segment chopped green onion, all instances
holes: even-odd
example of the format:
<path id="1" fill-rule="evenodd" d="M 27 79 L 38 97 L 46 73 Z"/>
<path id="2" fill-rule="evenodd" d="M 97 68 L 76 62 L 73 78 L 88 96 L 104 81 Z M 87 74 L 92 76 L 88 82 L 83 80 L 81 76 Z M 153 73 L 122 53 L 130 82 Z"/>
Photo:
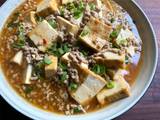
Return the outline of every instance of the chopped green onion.
<path id="1" fill-rule="evenodd" d="M 48 65 L 52 64 L 52 61 L 47 57 L 44 58 L 44 63 Z"/>
<path id="2" fill-rule="evenodd" d="M 64 44 L 63 47 L 63 49 L 65 53 L 69 51 L 70 49 L 68 44 Z"/>
<path id="3" fill-rule="evenodd" d="M 51 19 L 49 20 L 48 21 L 48 22 L 54 29 L 57 28 L 57 25 L 55 20 Z"/>
<path id="4" fill-rule="evenodd" d="M 127 56 L 125 56 L 125 63 L 128 64 L 129 62 L 129 57 Z"/>
<path id="5" fill-rule="evenodd" d="M 37 76 L 40 80 L 44 80 L 45 76 L 44 72 L 45 74 L 44 70 L 45 64 L 43 59 L 42 61 L 41 61 L 34 65 L 33 74 L 36 74 Z"/>
<path id="6" fill-rule="evenodd" d="M 84 4 L 82 0 L 80 0 L 80 3 L 78 5 L 79 9 L 83 11 L 85 7 Z"/>
<path id="7" fill-rule="evenodd" d="M 110 22 L 113 23 L 114 23 L 115 19 L 113 18 L 111 18 Z"/>
<path id="8" fill-rule="evenodd" d="M 76 9 L 74 9 L 74 18 L 76 19 L 80 18 L 83 14 L 84 8 L 84 3 L 81 1 L 83 0 L 81 0 L 79 4 L 76 5 Z"/>
<path id="9" fill-rule="evenodd" d="M 75 6 L 73 2 L 72 2 L 68 4 L 67 5 L 67 9 L 71 11 L 73 11 L 75 8 Z"/>
<path id="10" fill-rule="evenodd" d="M 88 56 L 89 52 L 84 50 L 82 50 L 81 53 L 82 53 L 84 57 Z"/>
<path id="11" fill-rule="evenodd" d="M 73 109 L 74 113 L 79 113 L 83 111 L 78 107 L 76 107 Z"/>
<path id="12" fill-rule="evenodd" d="M 113 81 L 109 81 L 106 86 L 108 89 L 111 89 L 115 87 L 115 82 Z"/>
<path id="13" fill-rule="evenodd" d="M 25 86 L 24 92 L 27 94 L 31 93 L 33 89 L 33 87 L 29 86 Z"/>
<path id="14" fill-rule="evenodd" d="M 112 31 L 112 33 L 110 35 L 111 38 L 117 38 L 118 34 L 119 34 L 117 30 L 116 30 Z"/>
<path id="15" fill-rule="evenodd" d="M 36 16 L 35 17 L 37 22 L 41 22 L 45 19 L 44 18 L 36 14 Z"/>
<path id="16" fill-rule="evenodd" d="M 83 37 L 89 34 L 90 32 L 88 28 L 83 28 L 85 29 L 81 32 L 80 36 Z"/>
<path id="17" fill-rule="evenodd" d="M 62 64 L 60 61 L 59 66 L 62 70 L 66 70 L 67 69 L 67 65 L 63 63 Z"/>
<path id="18" fill-rule="evenodd" d="M 74 83 L 70 83 L 69 88 L 69 89 L 73 91 L 77 89 L 78 87 L 78 85 Z"/>
<path id="19" fill-rule="evenodd" d="M 16 48 L 21 49 L 25 44 L 25 40 L 26 38 L 24 34 L 24 28 L 22 24 L 19 24 L 18 29 L 18 40 L 13 43 L 12 46 L 14 48 Z"/>
<path id="20" fill-rule="evenodd" d="M 117 39 L 117 44 L 120 45 L 127 45 L 127 39 L 122 39 L 118 41 Z"/>
<path id="21" fill-rule="evenodd" d="M 8 23 L 7 27 L 9 27 L 13 28 L 18 26 L 19 24 L 20 23 L 15 23 L 12 21 Z"/>
<path id="22" fill-rule="evenodd" d="M 90 3 L 89 6 L 91 10 L 95 10 L 96 9 L 96 5 L 94 3 Z"/>
<path id="23" fill-rule="evenodd" d="M 7 27 L 13 27 L 11 28 L 16 27 L 20 24 L 16 22 L 15 24 L 15 22 L 17 19 L 20 13 L 18 12 L 14 13 L 13 17 L 14 16 L 10 22 L 8 23 Z"/>
<path id="24" fill-rule="evenodd" d="M 63 48 L 58 48 L 58 53 L 61 55 L 63 55 L 65 52 L 64 53 Z"/>
<path id="25" fill-rule="evenodd" d="M 97 74 L 102 75 L 106 73 L 106 67 L 103 65 L 96 64 L 96 66 L 95 64 L 91 70 Z"/>
<path id="26" fill-rule="evenodd" d="M 61 6 L 60 9 L 60 15 L 63 16 L 64 16 L 64 8 L 65 10 L 64 6 Z"/>
<path id="27" fill-rule="evenodd" d="M 64 81 L 68 79 L 68 75 L 66 71 L 64 71 L 62 75 L 60 77 L 60 81 L 64 82 Z"/>
<path id="28" fill-rule="evenodd" d="M 83 14 L 84 13 L 80 10 L 76 10 L 74 13 L 74 17 L 75 19 L 79 19 Z"/>
<path id="29" fill-rule="evenodd" d="M 60 7 L 60 12 L 62 16 L 64 16 L 64 12 L 65 10 L 66 9 L 72 13 L 74 18 L 77 19 L 78 19 L 83 15 L 84 9 L 84 2 L 83 4 L 82 0 L 78 3 L 78 4 L 74 2 L 69 3 L 66 5 Z"/>
<path id="30" fill-rule="evenodd" d="M 14 42 L 12 45 L 13 49 L 14 48 L 20 49 L 23 48 L 24 44 L 24 42 L 22 41 L 17 41 L 19 42 Z"/>
<path id="31" fill-rule="evenodd" d="M 47 52 L 50 54 L 52 54 L 58 57 L 59 57 L 66 53 L 70 51 L 69 44 L 65 43 L 61 43 L 57 44 L 59 43 L 55 44 L 57 43 L 53 44 L 50 48 L 48 48 Z"/>

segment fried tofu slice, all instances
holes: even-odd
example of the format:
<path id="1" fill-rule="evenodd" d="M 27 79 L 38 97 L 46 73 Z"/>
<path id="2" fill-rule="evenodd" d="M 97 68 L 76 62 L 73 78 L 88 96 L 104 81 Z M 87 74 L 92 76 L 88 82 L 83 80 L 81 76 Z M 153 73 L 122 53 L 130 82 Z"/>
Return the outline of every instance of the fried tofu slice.
<path id="1" fill-rule="evenodd" d="M 80 85 L 76 91 L 77 92 L 71 93 L 71 95 L 73 98 L 74 99 L 79 103 L 79 104 L 84 105 L 88 104 L 90 101 L 90 99 L 91 101 L 94 96 L 95 96 L 93 92 L 87 87 L 83 84 L 81 85 Z"/>
<path id="2" fill-rule="evenodd" d="M 28 34 L 29 37 L 38 48 L 40 51 L 45 52 L 46 49 L 52 45 L 52 42 L 56 42 L 58 34 L 58 32 L 50 26 L 50 24 L 45 20 L 43 21 L 34 29 Z"/>
<path id="3" fill-rule="evenodd" d="M 91 17 L 90 20 L 84 28 L 82 32 L 79 37 L 80 37 L 80 40 L 85 43 L 88 47 L 90 47 L 95 50 L 97 51 L 101 51 L 101 50 L 106 43 L 107 39 L 108 40 L 112 27 L 107 25 L 99 20 L 93 17 Z"/>
<path id="4" fill-rule="evenodd" d="M 98 75 L 97 75 L 88 69 L 84 69 L 85 73 L 84 71 L 85 75 L 83 73 L 83 80 L 84 78 L 83 82 L 84 81 L 78 88 L 75 92 L 71 92 L 71 96 L 80 104 L 84 106 L 88 104 L 96 95 L 99 91 L 103 89 L 103 88 L 106 84 L 106 82 L 103 78 Z"/>
<path id="5" fill-rule="evenodd" d="M 60 3 L 59 2 L 61 1 L 57 0 L 42 0 L 37 6 L 37 8 L 36 13 L 42 16 L 46 16 L 55 12 L 59 11 L 59 7 Z"/>
<path id="6" fill-rule="evenodd" d="M 96 94 L 99 92 L 97 91 L 99 91 L 105 86 L 106 82 L 102 77 L 96 74 L 88 69 L 84 69 L 84 70 L 87 75 L 85 79 L 84 80 L 83 84 L 89 88 L 90 90 Z"/>
<path id="7" fill-rule="evenodd" d="M 99 63 L 103 63 L 103 64 L 107 66 L 105 67 L 114 68 L 120 68 L 118 67 L 123 68 L 125 67 L 125 53 L 119 54 L 111 51 L 107 51 L 105 52 L 104 52 L 99 56 L 94 57 L 95 60 Z"/>
<path id="8" fill-rule="evenodd" d="M 51 62 L 51 64 L 45 66 L 45 75 L 48 79 L 49 78 L 54 76 L 56 71 L 57 71 L 58 62 L 58 58 L 52 55 L 51 54 L 48 58 Z"/>
<path id="9" fill-rule="evenodd" d="M 122 78 L 116 81 L 115 82 L 115 87 L 111 89 L 108 89 L 106 88 L 101 91 L 97 94 L 97 99 L 99 103 L 103 105 L 104 104 L 108 104 L 116 101 L 123 98 L 131 96 L 130 95 L 130 90 L 129 90 L 130 88 L 127 82 L 121 77 L 119 78 Z"/>
<path id="10" fill-rule="evenodd" d="M 75 25 L 71 23 L 67 20 L 59 16 L 57 17 L 57 21 L 59 25 L 60 29 L 61 29 L 65 27 L 66 28 L 68 32 L 70 32 L 74 34 L 77 34 L 79 29 L 79 26 L 77 25 Z"/>
<path id="11" fill-rule="evenodd" d="M 18 51 L 12 59 L 11 62 L 15 63 L 19 65 L 22 65 L 23 55 L 23 51 L 19 51 L 19 53 Z"/>
<path id="12" fill-rule="evenodd" d="M 121 70 L 118 70 L 114 77 L 114 88 L 110 89 L 105 88 L 97 94 L 97 99 L 99 103 L 103 105 L 104 104 L 108 104 L 116 101 L 123 98 L 131 96 L 130 95 L 130 87 L 129 85 L 125 80 L 123 76 L 123 74 L 121 74 Z"/>
<path id="13" fill-rule="evenodd" d="M 108 39 L 109 36 L 112 29 L 112 27 L 107 25 L 99 20 L 93 17 L 91 17 L 89 23 L 88 21 L 87 25 L 93 34 L 95 34 L 99 37 L 103 39 Z"/>

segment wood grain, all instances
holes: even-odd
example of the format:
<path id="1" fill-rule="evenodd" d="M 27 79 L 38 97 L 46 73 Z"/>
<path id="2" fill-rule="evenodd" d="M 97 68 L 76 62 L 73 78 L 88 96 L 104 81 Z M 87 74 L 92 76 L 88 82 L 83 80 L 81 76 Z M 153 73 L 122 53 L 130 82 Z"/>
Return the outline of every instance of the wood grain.
<path id="1" fill-rule="evenodd" d="M 141 100 L 130 110 L 124 114 L 115 119 L 116 120 L 160 120 L 160 63 L 159 63 L 158 62 L 157 70 L 155 75 L 154 80 L 152 83 L 152 84 L 149 89 Z M 136 0 L 137 2 L 143 9 L 151 21 L 152 24 L 156 33 L 157 38 L 159 45 L 159 49 L 160 47 L 160 0 Z M 2 5 L 5 0 L 0 0 L 0 5 Z M 20 118 L 24 118 L 24 116 L 22 115 L 20 115 Z M 12 109 L 11 106 L 10 109 Z M 8 107 L 7 105 L 6 107 Z M 160 62 L 160 59 L 159 61 Z"/>

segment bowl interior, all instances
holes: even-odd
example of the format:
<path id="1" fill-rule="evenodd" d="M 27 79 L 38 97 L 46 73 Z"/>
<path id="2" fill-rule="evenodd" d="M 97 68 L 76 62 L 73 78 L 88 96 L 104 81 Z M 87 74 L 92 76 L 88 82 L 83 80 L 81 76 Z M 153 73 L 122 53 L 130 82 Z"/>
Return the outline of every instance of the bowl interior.
<path id="1" fill-rule="evenodd" d="M 60 120 L 64 119 L 65 120 L 76 120 L 74 119 L 83 120 L 92 120 L 94 119 L 99 120 L 108 119 L 112 119 L 123 113 L 132 107 L 143 95 L 149 86 L 152 80 L 155 70 L 157 63 L 158 55 L 157 45 L 154 33 L 152 28 L 148 20 L 144 14 L 136 4 L 136 3 L 130 0 L 114 0 L 117 2 L 126 9 L 135 21 L 141 38 L 143 42 L 143 61 L 141 69 L 136 81 L 132 87 L 131 91 L 132 93 L 131 97 L 121 100 L 102 109 L 96 112 L 90 113 L 84 115 L 70 116 L 71 117 L 56 114 L 45 111 L 44 111 L 33 106 L 27 102 L 16 93 L 7 82 L 7 80 L 5 80 L 5 76 L 3 74 L 1 70 L 0 73 L 0 93 L 5 100 L 16 109 L 22 113 L 27 116 L 35 119 Z M 8 0 L 0 9 L 0 28 L 1 30 L 6 20 L 13 10 L 20 4 L 25 0 Z"/>

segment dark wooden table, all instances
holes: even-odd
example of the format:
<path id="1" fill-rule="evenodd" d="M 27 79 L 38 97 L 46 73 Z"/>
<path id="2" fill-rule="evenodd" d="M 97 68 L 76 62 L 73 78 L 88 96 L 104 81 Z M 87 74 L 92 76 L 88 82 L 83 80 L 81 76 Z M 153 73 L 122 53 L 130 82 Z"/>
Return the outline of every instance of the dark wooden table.
<path id="1" fill-rule="evenodd" d="M 130 110 L 121 116 L 115 119 L 118 120 L 160 120 L 160 64 L 159 62 L 158 65 L 157 70 L 153 82 L 149 89 L 141 100 Z M 160 0 L 136 0 L 143 9 L 150 19 L 153 26 L 155 30 L 157 37 L 157 38 L 159 45 L 159 49 L 160 47 Z M 21 120 L 28 119 L 28 118 L 23 116 L 23 115 L 16 111 L 11 107 L 1 98 L 0 99 L 0 118 L 1 120 L 4 116 L 3 115 L 5 114 L 11 117 L 12 118 L 16 118 L 17 120 Z M 2 5 L 5 0 L 0 0 L 0 5 Z M 5 119 L 7 120 L 7 116 L 5 116 Z M 160 62 L 160 60 L 158 61 Z"/>

